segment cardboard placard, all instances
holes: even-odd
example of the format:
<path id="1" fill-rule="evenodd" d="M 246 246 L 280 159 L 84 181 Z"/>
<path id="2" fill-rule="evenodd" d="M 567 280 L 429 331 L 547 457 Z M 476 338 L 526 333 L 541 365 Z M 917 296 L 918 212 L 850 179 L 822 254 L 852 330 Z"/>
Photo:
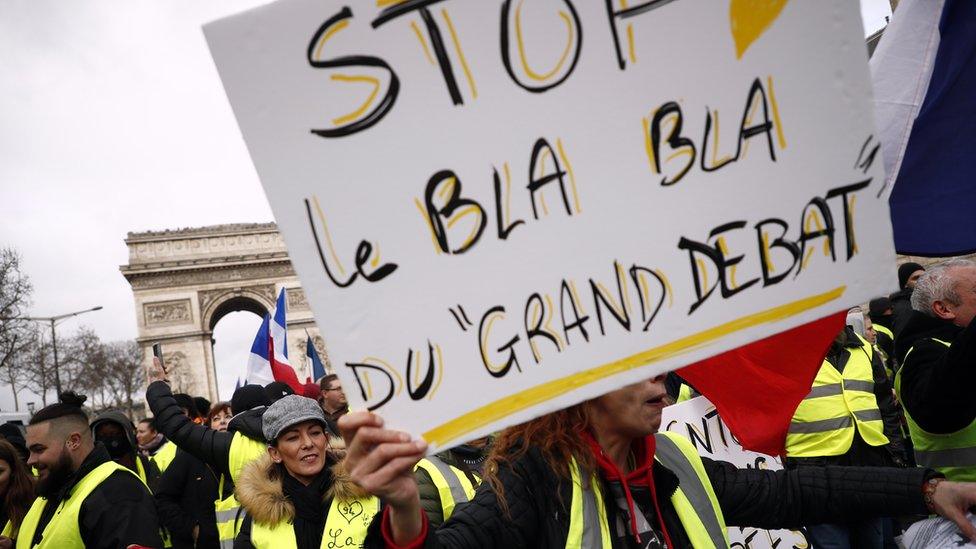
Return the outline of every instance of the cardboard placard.
<path id="1" fill-rule="evenodd" d="M 580 0 L 421 0 L 344 3 L 331 0 L 284 0 L 206 25 L 206 38 L 293 262 L 352 404 L 379 411 L 395 426 L 426 439 L 435 451 L 825 316 L 894 289 L 894 255 L 887 204 L 875 196 L 883 181 L 870 108 L 870 88 L 858 6 L 846 0 L 756 2 L 584 2 Z"/>
<path id="2" fill-rule="evenodd" d="M 740 468 L 751 468 L 771 470 L 779 470 L 783 468 L 780 458 L 747 450 L 743 448 L 722 420 L 713 404 L 706 397 L 701 396 L 665 408 L 663 412 L 661 430 L 672 432 L 688 438 L 701 456 L 715 460 L 726 461 Z M 731 547 L 758 549 L 795 548 L 804 549 L 810 546 L 804 532 L 795 530 L 766 530 L 753 527 L 729 527 L 728 532 Z"/>

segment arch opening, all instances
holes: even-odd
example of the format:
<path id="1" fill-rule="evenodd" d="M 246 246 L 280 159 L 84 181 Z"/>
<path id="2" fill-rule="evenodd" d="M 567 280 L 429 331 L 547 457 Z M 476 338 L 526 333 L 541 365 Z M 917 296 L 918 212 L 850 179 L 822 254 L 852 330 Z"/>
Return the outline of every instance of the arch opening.
<path id="1" fill-rule="evenodd" d="M 210 339 L 218 394 L 220 400 L 230 400 L 238 380 L 243 378 L 250 354 L 250 349 L 256 334 L 268 310 L 261 302 L 246 296 L 234 296 L 218 304 L 210 315 L 208 328 L 211 333 Z"/>

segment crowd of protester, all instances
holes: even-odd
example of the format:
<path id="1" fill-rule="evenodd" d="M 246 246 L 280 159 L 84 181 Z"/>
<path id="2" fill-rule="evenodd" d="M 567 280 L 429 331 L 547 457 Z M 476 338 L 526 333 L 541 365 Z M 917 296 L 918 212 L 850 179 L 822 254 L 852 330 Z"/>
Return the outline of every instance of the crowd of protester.
<path id="1" fill-rule="evenodd" d="M 516 547 L 631 548 L 729 547 L 728 526 L 804 529 L 813 547 L 885 547 L 911 521 L 934 513 L 955 521 L 964 536 L 976 539 L 965 513 L 976 501 L 976 349 L 976 263 L 957 259 L 927 267 L 908 262 L 898 269 L 900 291 L 848 312 L 847 325 L 832 342 L 808 393 L 796 409 L 788 431 L 783 471 L 744 469 L 703 457 L 681 436 L 658 431 L 664 406 L 698 394 L 676 374 L 656 377 L 427 457 L 425 443 L 384 427 L 382 417 L 368 412 L 351 412 L 339 379 L 332 373 L 296 392 L 288 384 L 241 385 L 227 403 L 171 392 L 164 366 L 155 362 L 145 397 L 152 416 L 136 421 L 115 410 L 88 417 L 84 397 L 69 392 L 31 416 L 28 426 L 0 425 L 0 548 L 148 547 L 201 548 L 512 548 Z"/>

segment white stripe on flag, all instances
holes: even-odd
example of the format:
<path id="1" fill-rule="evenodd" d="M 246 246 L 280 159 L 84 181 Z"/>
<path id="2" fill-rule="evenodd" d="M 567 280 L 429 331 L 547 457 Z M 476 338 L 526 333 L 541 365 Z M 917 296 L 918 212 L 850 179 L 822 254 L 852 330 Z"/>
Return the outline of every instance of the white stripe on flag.
<path id="1" fill-rule="evenodd" d="M 914 122 L 927 91 L 940 41 L 939 26 L 945 0 L 902 0 L 897 7 L 870 61 L 870 65 L 874 91 L 875 118 L 886 174 L 884 193 L 885 200 L 889 196 L 901 165 Z"/>
<path id="2" fill-rule="evenodd" d="M 258 384 L 263 386 L 275 381 L 269 360 L 253 353 L 250 353 L 247 368 L 247 374 L 246 381 L 250 384 Z"/>

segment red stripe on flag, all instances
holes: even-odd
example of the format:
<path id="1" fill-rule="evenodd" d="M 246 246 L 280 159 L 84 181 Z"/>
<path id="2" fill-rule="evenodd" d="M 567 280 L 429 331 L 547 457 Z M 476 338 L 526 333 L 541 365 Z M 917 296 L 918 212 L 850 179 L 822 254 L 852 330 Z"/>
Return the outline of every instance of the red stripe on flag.
<path id="1" fill-rule="evenodd" d="M 830 344 L 844 326 L 847 313 L 842 312 L 777 334 L 685 367 L 677 372 L 715 405 L 722 419 L 742 445 L 747 449 L 775 456 L 784 454 L 786 434 L 793 415 L 801 400 L 808 394 Z"/>
<path id="2" fill-rule="evenodd" d="M 277 362 L 275 359 L 274 346 L 274 341 L 269 333 L 268 343 L 269 363 L 275 381 L 280 381 L 286 383 L 294 390 L 295 394 L 303 395 L 303 388 L 294 370 L 291 366 Z"/>

